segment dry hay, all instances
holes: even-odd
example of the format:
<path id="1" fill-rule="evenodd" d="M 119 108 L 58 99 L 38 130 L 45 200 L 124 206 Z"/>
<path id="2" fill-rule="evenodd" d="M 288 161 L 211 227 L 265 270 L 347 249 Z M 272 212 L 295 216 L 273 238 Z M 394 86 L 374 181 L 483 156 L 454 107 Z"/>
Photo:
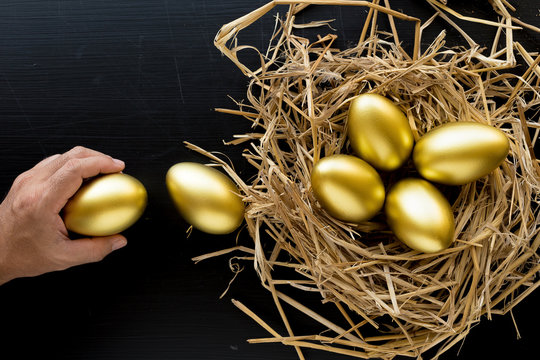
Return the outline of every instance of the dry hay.
<path id="1" fill-rule="evenodd" d="M 463 17 L 440 2 L 428 0 L 435 10 L 435 15 L 423 24 L 416 18 L 391 10 L 387 1 L 274 1 L 223 27 L 216 37 L 216 46 L 250 78 L 246 105 L 239 104 L 239 109 L 219 111 L 241 115 L 252 123 L 254 132 L 236 137 L 234 144 L 250 143 L 244 157 L 256 168 L 257 176 L 247 183 L 223 160 L 192 144 L 187 146 L 206 155 L 227 172 L 238 185 L 247 207 L 245 218 L 254 247 L 237 247 L 198 257 L 196 261 L 236 251 L 246 252 L 243 258 L 252 261 L 264 287 L 270 291 L 287 330 L 286 334 L 278 333 L 240 302 L 233 302 L 267 330 L 272 337 L 249 340 L 253 343 L 279 342 L 294 347 L 302 360 L 302 347 L 319 349 L 362 358 L 391 358 L 397 355 L 418 357 L 430 348 L 437 349 L 435 358 L 463 339 L 483 315 L 505 314 L 538 286 L 540 231 L 539 192 L 540 167 L 533 152 L 540 125 L 527 119 L 525 113 L 536 115 L 540 101 L 540 57 L 526 52 L 520 44 L 513 41 L 512 32 L 525 26 L 509 13 L 514 9 L 504 0 L 489 1 L 501 16 L 499 23 Z M 346 117 L 349 99 L 362 92 L 373 92 L 389 97 L 405 112 L 416 139 L 434 127 L 446 122 L 469 121 L 487 124 L 505 131 L 511 143 L 510 154 L 504 163 L 489 176 L 465 186 L 442 189 L 451 199 L 456 222 L 456 240 L 450 248 L 436 254 L 424 254 L 411 250 L 395 239 L 382 217 L 356 225 L 338 221 L 321 209 L 310 188 L 310 173 L 317 159 L 337 153 L 351 153 L 346 136 Z M 369 6 L 369 12 L 357 46 L 340 51 L 334 48 L 335 35 L 326 35 L 313 42 L 294 34 L 296 28 L 326 25 L 325 21 L 297 25 L 295 15 L 310 3 Z M 261 67 L 250 71 L 237 57 L 237 52 L 248 47 L 237 44 L 237 33 L 279 4 L 291 5 L 285 18 L 277 19 L 275 32 L 267 52 L 260 54 Z M 441 33 L 426 50 L 420 48 L 422 32 L 437 17 L 443 17 L 465 37 L 468 46 L 460 49 L 444 48 L 445 32 Z M 337 326 L 344 319 L 327 319 L 287 295 L 285 285 L 320 294 L 323 302 L 336 305 L 349 327 Z M 491 53 L 484 55 L 472 38 L 451 21 L 449 14 L 498 28 Z M 294 334 L 282 306 L 286 302 L 331 330 L 320 334 Z M 413 22 L 415 29 L 415 42 L 412 56 L 401 48 L 393 17 Z M 516 53 L 530 65 L 520 76 L 503 71 L 516 65 Z M 376 31 L 377 16 L 388 16 L 392 33 Z M 414 174 L 414 168 L 409 165 L 393 176 L 386 177 L 387 185 L 404 174 Z M 289 269 L 302 276 L 276 277 L 286 273 L 279 268 Z M 373 328 L 377 329 L 375 336 L 367 337 Z"/>

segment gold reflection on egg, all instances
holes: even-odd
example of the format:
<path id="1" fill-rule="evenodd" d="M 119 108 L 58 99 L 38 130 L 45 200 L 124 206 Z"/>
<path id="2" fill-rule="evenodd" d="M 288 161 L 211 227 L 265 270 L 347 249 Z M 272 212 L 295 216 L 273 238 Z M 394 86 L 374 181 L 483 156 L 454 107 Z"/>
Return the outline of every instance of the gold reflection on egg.
<path id="1" fill-rule="evenodd" d="M 196 228 L 204 232 L 212 234 L 226 234 L 232 232 L 243 222 L 245 206 L 239 194 L 238 189 L 229 177 L 216 169 L 201 164 L 190 162 L 183 162 L 172 166 L 167 173 L 166 182 L 169 192 L 180 213 L 185 220 Z"/>
<path id="2" fill-rule="evenodd" d="M 411 130 L 406 115 L 392 101 L 380 95 L 374 94 L 361 94 L 353 99 L 350 105 L 347 124 L 348 130 L 348 136 L 352 147 L 356 154 L 376 168 L 381 170 L 388 171 L 397 169 L 406 161 L 411 152 L 414 142 Z"/>
<path id="3" fill-rule="evenodd" d="M 385 209 L 387 221 L 397 238 L 412 249 L 426 253 L 434 253 L 448 248 L 454 240 L 454 219 L 450 204 L 441 192 L 433 184 L 421 179 L 406 178 L 400 181 L 392 187 L 387 195 Z"/>
<path id="4" fill-rule="evenodd" d="M 426 133 L 417 143 L 413 152 L 413 160 L 417 169 L 424 178 L 436 182 L 449 185 L 462 185 L 476 180 L 489 174 L 502 163 L 509 153 L 509 142 L 506 136 L 502 131 L 491 126 L 472 122 L 454 122 L 442 125 Z"/>
<path id="5" fill-rule="evenodd" d="M 314 194 L 321 205 L 329 214 L 340 220 L 356 223 L 370 219 L 382 208 L 385 196 L 384 186 L 377 172 L 366 162 L 354 156 L 346 155 L 334 155 L 323 158 L 316 163 L 311 174 L 311 181 Z"/>
<path id="6" fill-rule="evenodd" d="M 63 210 L 63 219 L 68 230 L 87 236 L 106 236 L 118 233 L 126 229 L 135 223 L 143 213 L 147 203 L 147 192 L 142 183 L 133 177 L 122 173 L 116 173 L 96 177 L 85 183 L 67 203 Z"/>

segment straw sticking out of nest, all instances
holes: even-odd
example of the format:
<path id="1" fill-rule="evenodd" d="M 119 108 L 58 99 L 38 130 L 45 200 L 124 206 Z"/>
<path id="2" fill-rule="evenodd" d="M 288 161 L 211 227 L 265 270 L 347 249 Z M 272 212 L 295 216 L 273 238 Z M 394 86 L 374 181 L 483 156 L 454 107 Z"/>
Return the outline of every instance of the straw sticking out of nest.
<path id="1" fill-rule="evenodd" d="M 357 1 L 283 1 L 277 0 L 223 27 L 216 39 L 216 45 L 251 78 L 247 94 L 249 105 L 240 105 L 238 110 L 217 109 L 242 116 L 252 123 L 255 133 L 238 136 L 231 144 L 250 142 L 244 157 L 257 169 L 257 177 L 249 184 L 242 180 L 226 162 L 190 143 L 190 148 L 203 153 L 222 166 L 238 185 L 247 204 L 246 221 L 254 248 L 238 247 L 195 258 L 200 260 L 238 250 L 248 254 L 244 259 L 252 260 L 264 287 L 269 290 L 285 325 L 286 334 L 273 329 L 240 302 L 233 302 L 267 330 L 272 337 L 249 340 L 254 343 L 279 342 L 294 347 L 302 360 L 302 347 L 319 349 L 362 358 L 391 358 L 397 355 L 417 357 L 434 346 L 440 355 L 465 337 L 482 315 L 505 314 L 539 286 L 540 258 L 537 252 L 540 242 L 540 167 L 533 150 L 540 130 L 538 123 L 527 120 L 525 114 L 539 108 L 540 100 L 540 57 L 530 54 L 512 39 L 512 31 L 524 25 L 508 13 L 514 9 L 504 0 L 490 1 L 502 18 L 496 23 L 468 18 L 498 28 L 491 55 L 483 55 L 472 38 L 458 28 L 470 46 L 464 50 L 444 48 L 445 32 L 441 33 L 426 50 L 419 47 L 423 30 L 439 15 L 457 27 L 447 14 L 460 16 L 441 2 L 428 0 L 437 13 L 423 25 L 417 19 L 391 10 L 388 3 Z M 461 187 L 452 200 L 456 226 L 456 240 L 453 246 L 437 254 L 423 254 L 410 250 L 395 239 L 384 222 L 375 220 L 357 225 L 344 223 L 331 217 L 320 208 L 310 188 L 310 175 L 314 163 L 324 156 L 351 152 L 346 139 L 346 121 L 348 102 L 354 95 L 372 91 L 392 99 L 406 114 L 416 139 L 434 127 L 447 122 L 470 121 L 488 124 L 505 132 L 511 143 L 510 155 L 502 166 L 483 179 Z M 295 27 L 324 25 L 324 21 L 307 24 L 295 24 L 295 14 L 312 3 L 368 6 L 370 10 L 357 46 L 341 51 L 334 48 L 335 35 L 326 35 L 313 42 L 294 34 Z M 285 19 L 279 19 L 272 41 L 257 70 L 250 70 L 237 59 L 237 52 L 245 47 L 236 44 L 236 34 L 278 4 L 291 4 Z M 344 319 L 326 319 L 288 296 L 285 285 L 320 294 L 322 301 L 337 307 Z M 283 308 L 285 302 L 333 331 L 324 334 L 295 334 Z M 416 31 L 413 55 L 407 54 L 400 45 L 393 17 L 414 22 Z M 389 17 L 392 30 L 391 39 L 376 30 L 377 15 L 382 13 Z M 515 66 L 516 52 L 529 64 L 528 70 L 518 76 L 501 71 Z M 289 269 L 302 277 L 275 278 L 277 268 Z M 366 327 L 378 329 L 378 336 L 364 337 Z M 503 50 L 498 50 L 502 30 L 506 33 Z M 273 251 L 263 252 L 263 243 Z M 392 321 L 384 323 L 383 316 L 389 316 Z M 336 325 L 344 321 L 348 328 Z"/>

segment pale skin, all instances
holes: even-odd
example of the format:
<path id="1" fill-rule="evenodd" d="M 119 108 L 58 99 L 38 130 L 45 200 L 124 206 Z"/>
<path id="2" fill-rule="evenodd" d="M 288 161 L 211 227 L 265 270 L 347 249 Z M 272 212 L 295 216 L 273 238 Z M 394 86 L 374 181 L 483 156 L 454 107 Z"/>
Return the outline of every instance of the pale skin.
<path id="1" fill-rule="evenodd" d="M 120 172 L 124 169 L 124 163 L 102 153 L 83 147 L 76 147 L 65 153 L 54 155 L 47 158 L 17 177 L 5 199 L 0 205 L 0 285 L 17 278 L 37 276 L 49 272 L 67 269 L 73 266 L 99 261 L 112 252 L 126 245 L 128 240 L 122 235 L 78 239 L 74 240 L 70 239 L 60 214 L 67 201 L 80 187 L 84 179 L 101 174 Z"/>

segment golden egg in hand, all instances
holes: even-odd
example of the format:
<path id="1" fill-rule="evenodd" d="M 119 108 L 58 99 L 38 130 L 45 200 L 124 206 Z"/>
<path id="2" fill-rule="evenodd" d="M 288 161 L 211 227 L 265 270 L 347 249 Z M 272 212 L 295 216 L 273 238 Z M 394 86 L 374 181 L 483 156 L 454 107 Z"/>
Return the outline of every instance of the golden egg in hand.
<path id="1" fill-rule="evenodd" d="M 184 162 L 173 165 L 168 171 L 166 177 L 166 185 L 173 200 L 182 217 L 194 227 L 204 232 L 212 234 L 227 234 L 239 227 L 243 220 L 245 207 L 238 189 L 231 179 L 218 170 L 198 163 Z"/>
<path id="2" fill-rule="evenodd" d="M 400 181 L 393 186 L 387 195 L 385 209 L 388 224 L 396 236 L 400 240 L 412 249 L 426 253 L 434 253 L 448 248 L 453 243 L 455 227 L 453 215 L 450 204 L 441 192 L 432 184 L 422 179 L 407 178 Z"/>
<path id="3" fill-rule="evenodd" d="M 118 233 L 126 229 L 135 223 L 143 213 L 147 203 L 147 191 L 141 182 L 132 176 L 121 173 L 114 173 L 96 177 L 83 184 L 73 197 L 68 201 L 63 210 L 63 220 L 68 230 L 87 236 L 106 236 Z"/>
<path id="4" fill-rule="evenodd" d="M 481 178 L 489 174 L 502 163 L 509 153 L 509 141 L 505 134 L 500 130 L 491 126 L 472 122 L 454 122 L 442 125 L 426 133 L 417 143 L 413 152 L 413 160 L 417 169 L 424 178 L 438 183 L 450 185 L 463 185 Z"/>
<path id="5" fill-rule="evenodd" d="M 360 158 L 349 155 L 333 155 L 321 159 L 314 166 L 311 176 L 312 189 L 317 200 L 328 213 L 339 220 L 356 223 L 368 220 L 374 216 L 383 206 L 385 195 L 384 187 L 380 177 L 374 168 Z"/>
<path id="6" fill-rule="evenodd" d="M 414 141 L 407 117 L 392 101 L 383 96 L 376 94 L 360 94 L 351 101 L 349 109 L 347 124 L 348 137 L 352 147 L 357 155 L 379 170 L 390 171 L 399 168 L 408 158 L 411 152 Z"/>

